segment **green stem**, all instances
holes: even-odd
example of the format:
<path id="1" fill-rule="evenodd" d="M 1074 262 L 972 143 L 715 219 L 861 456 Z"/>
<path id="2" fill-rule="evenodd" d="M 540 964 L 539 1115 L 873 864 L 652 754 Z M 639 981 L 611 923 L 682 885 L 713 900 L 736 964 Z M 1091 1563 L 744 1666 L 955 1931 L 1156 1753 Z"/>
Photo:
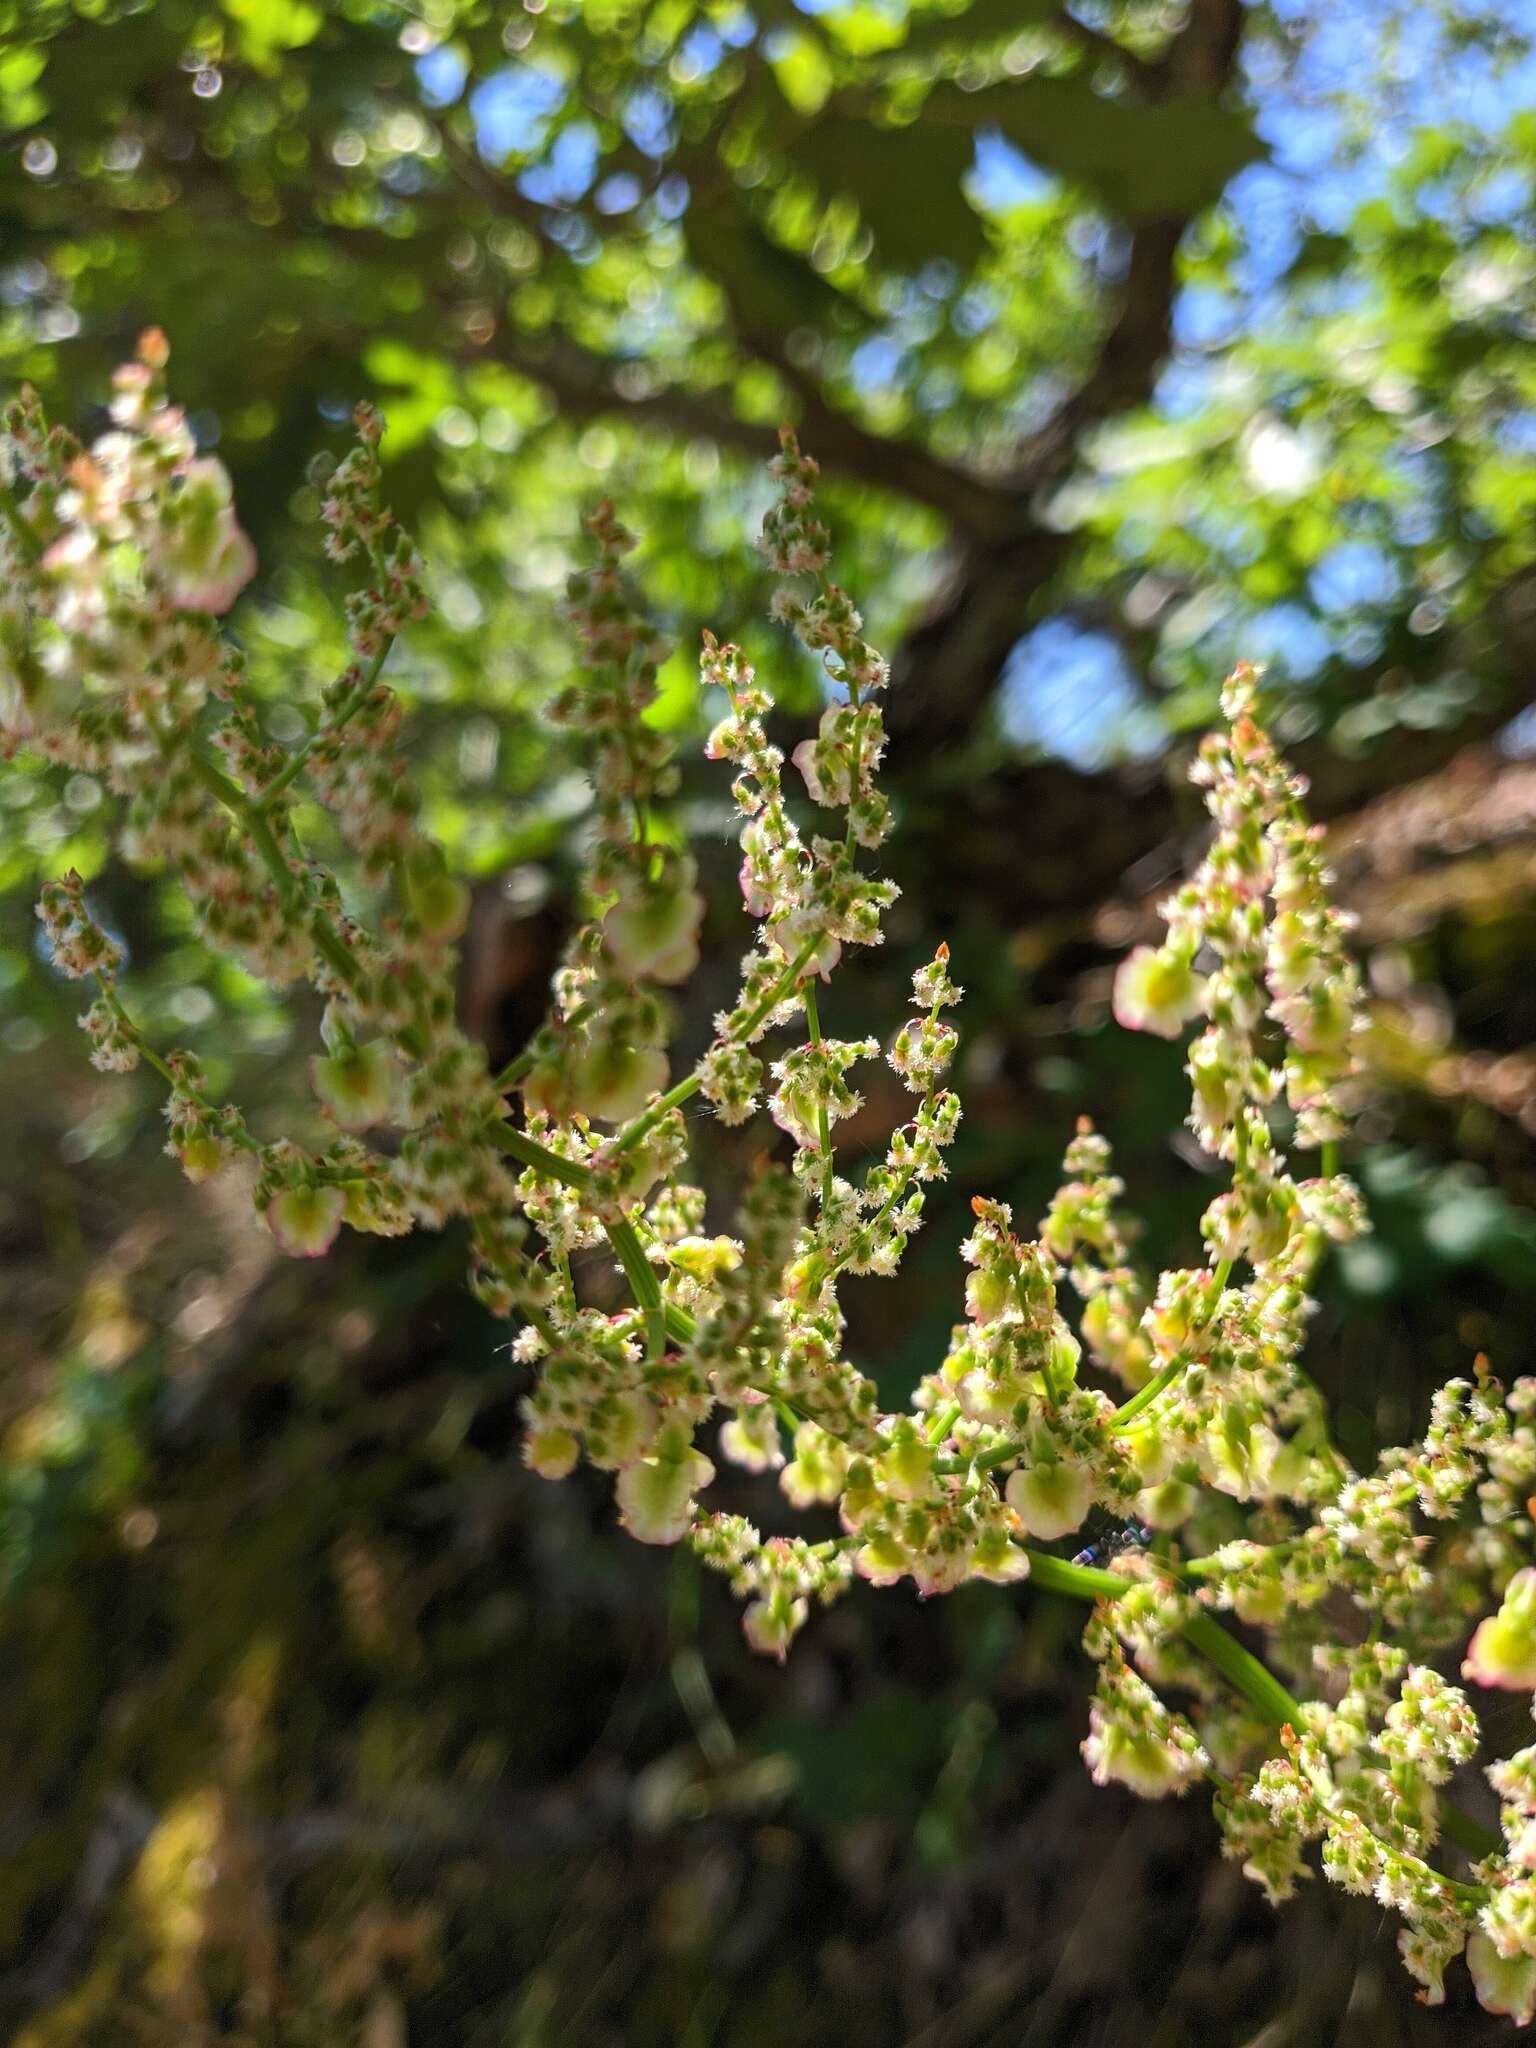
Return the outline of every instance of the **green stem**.
<path id="1" fill-rule="evenodd" d="M 933 1445 L 943 1443 L 961 1412 L 961 1404 L 957 1401 L 951 1401 L 940 1408 L 930 1422 L 925 1433 L 926 1441 Z"/>
<path id="2" fill-rule="evenodd" d="M 635 1149 L 672 1110 L 691 1098 L 702 1085 L 702 1078 L 696 1070 L 661 1097 L 621 1132 L 614 1141 L 614 1149 L 620 1153 Z"/>
<path id="3" fill-rule="evenodd" d="M 492 1087 L 498 1093 L 506 1092 L 515 1086 L 530 1070 L 537 1056 L 535 1045 L 531 1043 L 493 1078 Z M 575 1029 L 593 1015 L 598 1005 L 589 1000 L 579 1005 L 567 1016 L 559 1019 L 559 1029 Z"/>
<path id="4" fill-rule="evenodd" d="M 973 1471 L 986 1472 L 1023 1455 L 1029 1448 L 1028 1441 L 1018 1440 L 999 1445 L 983 1453 L 938 1459 L 933 1468 L 938 1475 L 951 1476 Z"/>
<path id="5" fill-rule="evenodd" d="M 195 746 L 188 749 L 187 759 L 195 775 L 246 831 L 267 868 L 284 908 L 295 908 L 297 892 L 295 877 L 266 817 L 253 806 L 252 800 Z M 327 914 L 311 902 L 302 903 L 308 929 L 318 949 L 344 983 L 355 990 L 362 977 L 362 970 Z"/>
<path id="6" fill-rule="evenodd" d="M 524 1304 L 521 1312 L 529 1323 L 535 1328 L 544 1339 L 547 1349 L 552 1352 L 560 1349 L 561 1337 L 557 1326 L 544 1310 L 531 1304 Z"/>
<path id="7" fill-rule="evenodd" d="M 1302 1729 L 1302 1705 L 1281 1682 L 1210 1614 L 1196 1609 L 1182 1622 L 1182 1632 L 1192 1648 L 1205 1658 L 1273 1729 Z M 1085 1601 L 1120 1598 L 1134 1581 L 1100 1568 L 1076 1564 L 1024 1545 L 1030 1563 L 1032 1584 Z M 1499 1837 L 1442 1795 L 1438 1803 L 1444 1833 L 1470 1856 L 1486 1856 L 1501 1847 Z M 1442 1877 L 1442 1881 L 1461 1891 L 1481 1895 L 1480 1889 Z"/>
<path id="8" fill-rule="evenodd" d="M 1182 1633 L 1195 1651 L 1204 1657 L 1273 1729 L 1303 1727 L 1302 1705 L 1270 1670 L 1207 1612 L 1193 1608 L 1182 1623 Z M 693 1318 L 675 1305 L 663 1305 L 659 1281 L 628 1219 L 607 1226 L 611 1244 L 650 1329 L 658 1316 L 666 1335 L 685 1345 L 697 1334 Z M 1030 1546 L 1022 1546 L 1030 1562 L 1032 1581 L 1037 1587 L 1081 1600 L 1119 1599 L 1134 1581 L 1102 1568 L 1077 1564 Z M 1442 1825 L 1449 1838 L 1471 1857 L 1486 1856 L 1501 1847 L 1497 1836 L 1442 1795 L 1439 1801 Z M 978 1467 L 1018 1453 L 1008 1450 L 971 1461 L 939 1461 L 939 1471 L 949 1463 Z M 946 1420 L 947 1409 L 935 1421 Z"/>
<path id="9" fill-rule="evenodd" d="M 1132 1420 L 1150 1406 L 1182 1372 L 1189 1361 L 1181 1354 L 1171 1359 L 1159 1372 L 1115 1411 L 1115 1422 L 1122 1425 Z M 1234 1262 L 1229 1258 L 1221 1261 L 1215 1270 L 1210 1309 L 1204 1328 L 1214 1321 L 1221 1299 L 1230 1279 Z"/>
<path id="10" fill-rule="evenodd" d="M 1123 1424 L 1131 1420 L 1150 1406 L 1184 1369 L 1187 1360 L 1180 1354 L 1171 1359 L 1147 1382 L 1116 1409 L 1114 1419 L 1117 1424 Z"/>
<path id="11" fill-rule="evenodd" d="M 675 1086 L 619 1133 L 614 1141 L 614 1149 L 622 1153 L 634 1149 L 671 1110 L 692 1097 L 702 1085 L 702 1075 L 696 1070 Z M 749 1041 L 757 1028 L 785 998 L 798 981 L 821 943 L 819 936 L 807 942 L 785 972 L 749 1014 L 743 1025 L 724 1042 L 732 1043 Z"/>
<path id="12" fill-rule="evenodd" d="M 1221 1573 L 1228 1568 L 1214 1555 L 1193 1558 L 1179 1566 L 1180 1576 L 1198 1581 Z M 1265 1557 L 1282 1559 L 1295 1554 L 1302 1547 L 1302 1538 L 1289 1538 L 1264 1546 Z"/>
<path id="13" fill-rule="evenodd" d="M 95 978 L 103 999 L 111 1009 L 125 1035 L 130 1039 L 146 1063 L 175 1091 L 187 1091 L 185 1078 L 180 1078 L 154 1048 L 143 1031 L 131 1018 L 111 982 L 98 974 Z M 250 1153 L 259 1155 L 263 1148 L 238 1120 L 223 1132 L 230 1142 Z M 194 1097 L 209 1115 L 217 1114 L 216 1109 L 200 1092 Z"/>
<path id="14" fill-rule="evenodd" d="M 1232 1636 L 1209 1613 L 1196 1610 L 1182 1628 L 1187 1641 L 1242 1694 L 1271 1727 L 1301 1727 L 1301 1705 L 1261 1661 Z"/>
<path id="15" fill-rule="evenodd" d="M 386 639 L 357 684 L 330 721 L 316 730 L 295 752 L 257 796 L 248 800 L 253 815 L 263 815 L 278 797 L 297 779 L 322 741 L 339 733 L 365 704 L 374 689 L 386 660 L 394 644 L 394 638 Z"/>
<path id="16" fill-rule="evenodd" d="M 652 1362 L 659 1358 L 666 1348 L 666 1318 L 659 1279 L 647 1256 L 633 1225 L 628 1218 L 622 1217 L 604 1225 L 611 1248 L 623 1270 L 635 1299 L 644 1314 L 647 1332 L 647 1351 Z"/>
<path id="17" fill-rule="evenodd" d="M 829 1206 L 832 1195 L 833 1167 L 829 1121 L 824 1091 L 819 1091 L 817 1103 L 817 1140 L 822 1162 L 821 1197 L 823 1211 Z M 813 981 L 806 985 L 803 997 L 809 1042 L 813 1047 L 819 1047 L 821 1043 L 818 1008 Z"/>
<path id="18" fill-rule="evenodd" d="M 502 1120 L 487 1126 L 491 1142 L 525 1166 L 533 1169 L 545 1177 L 578 1189 L 588 1188 L 591 1178 L 590 1169 L 580 1163 L 563 1158 Z"/>
<path id="19" fill-rule="evenodd" d="M 132 1021 L 110 982 L 98 974 L 95 978 L 102 997 L 112 1011 L 121 1029 L 134 1045 L 145 1062 L 174 1090 L 179 1086 L 174 1072 L 149 1042 L 142 1030 Z"/>

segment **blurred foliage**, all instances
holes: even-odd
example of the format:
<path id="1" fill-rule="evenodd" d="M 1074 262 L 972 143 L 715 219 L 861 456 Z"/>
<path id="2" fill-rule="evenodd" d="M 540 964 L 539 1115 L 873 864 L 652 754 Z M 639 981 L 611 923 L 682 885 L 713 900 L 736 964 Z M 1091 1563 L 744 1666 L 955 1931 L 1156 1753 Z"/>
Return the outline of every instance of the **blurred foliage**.
<path id="1" fill-rule="evenodd" d="M 1268 658 L 1284 737 L 1362 771 L 1361 795 L 1445 760 L 1462 734 L 1494 735 L 1536 695 L 1536 635 L 1516 599 L 1535 556 L 1531 54 L 1513 5 L 1052 6 L 1047 0 L 596 0 L 513 7 L 474 0 L 0 0 L 0 374 L 91 429 L 110 365 L 155 321 L 200 440 L 230 463 L 263 568 L 236 618 L 276 740 L 300 740 L 343 645 L 317 510 L 358 396 L 386 410 L 388 490 L 428 554 L 437 612 L 392 662 L 433 827 L 478 886 L 465 1007 L 510 1052 L 542 1002 L 589 801 L 537 711 L 570 665 L 559 600 L 592 499 L 609 493 L 643 537 L 638 572 L 678 642 L 656 713 L 684 748 L 676 816 L 716 893 L 692 1037 L 741 938 L 719 781 L 698 763 L 697 629 L 747 637 L 797 737 L 820 703 L 816 671 L 758 624 L 763 582 L 745 544 L 767 498 L 758 463 L 784 416 L 824 460 L 840 574 L 897 658 L 913 728 L 890 762 L 911 837 L 890 947 L 844 995 L 850 1028 L 894 1016 L 905 974 L 944 932 L 968 991 L 963 1145 L 901 1284 L 851 1288 L 859 1348 L 899 1400 L 956 1313 L 954 1243 L 978 1187 L 1038 1215 L 1078 1111 L 1113 1132 L 1158 1261 L 1204 1206 L 1198 1166 L 1166 1138 L 1182 1108 L 1178 1052 L 1109 1028 L 1105 960 L 1181 857 L 1158 768 L 1071 777 L 1128 758 L 1175 765 L 1232 655 Z M 38 878 L 75 864 L 131 951 L 137 1012 L 275 1119 L 300 1097 L 312 1021 L 201 952 L 175 899 L 105 862 L 99 783 L 21 759 L 0 780 L 0 1429 L 0 1637 L 6 1646 L 0 2013 L 25 2044 L 762 2043 L 783 2030 L 843 2048 L 1211 2042 L 1445 2039 L 1371 1973 L 1374 1917 L 1274 1921 L 1211 1856 L 1199 1817 L 1131 1811 L 1083 1781 L 1071 1619 L 1032 1599 L 850 1600 L 778 1671 L 747 1656 L 725 1594 L 617 1538 L 599 1492 L 541 1487 L 516 1461 L 516 1372 L 461 1290 L 459 1246 L 414 1241 L 317 1268 L 277 1265 L 248 1221 L 174 1182 L 151 1083 L 89 1073 L 66 991 L 38 964 L 30 905 Z M 1535 810 L 1509 821 L 1518 724 L 1478 796 L 1382 823 L 1352 888 L 1377 995 L 1361 1164 L 1378 1231 L 1329 1270 L 1316 1361 L 1356 1456 L 1421 1424 L 1422 1393 L 1484 1347 L 1507 1373 L 1532 1366 L 1536 1169 L 1515 1060 L 1530 1047 Z M 1069 878 L 1116 825 L 1132 838 L 1114 917 L 987 856 L 946 887 L 990 804 L 1023 832 L 1037 803 Z M 955 587 L 998 644 L 923 637 Z M 773 1489 L 742 1478 L 741 1508 L 773 1526 Z M 876 1089 L 851 1155 L 891 1121 Z"/>

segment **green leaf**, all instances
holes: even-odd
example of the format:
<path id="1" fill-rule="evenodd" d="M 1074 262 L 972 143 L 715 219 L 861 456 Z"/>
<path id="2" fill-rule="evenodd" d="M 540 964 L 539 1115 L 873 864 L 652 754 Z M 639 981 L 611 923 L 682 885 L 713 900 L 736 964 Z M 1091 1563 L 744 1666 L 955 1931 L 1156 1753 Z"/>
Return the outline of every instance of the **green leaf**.
<path id="1" fill-rule="evenodd" d="M 987 245 L 982 221 L 965 198 L 961 182 L 972 163 L 972 137 L 960 128 L 877 127 L 863 120 L 825 116 L 795 145 L 795 167 L 808 171 L 826 191 L 851 194 L 886 263 L 912 272 L 939 256 L 967 271 L 982 257 Z"/>
<path id="2" fill-rule="evenodd" d="M 1184 95 L 1150 106 L 1101 97 L 1079 78 L 1028 78 L 967 93 L 948 83 L 935 88 L 924 104 L 924 121 L 960 125 L 971 131 L 995 127 L 1037 165 L 1082 185 L 1111 212 L 1127 222 L 1189 217 L 1214 202 L 1236 172 L 1266 154 L 1246 115 L 1226 108 L 1209 95 Z"/>

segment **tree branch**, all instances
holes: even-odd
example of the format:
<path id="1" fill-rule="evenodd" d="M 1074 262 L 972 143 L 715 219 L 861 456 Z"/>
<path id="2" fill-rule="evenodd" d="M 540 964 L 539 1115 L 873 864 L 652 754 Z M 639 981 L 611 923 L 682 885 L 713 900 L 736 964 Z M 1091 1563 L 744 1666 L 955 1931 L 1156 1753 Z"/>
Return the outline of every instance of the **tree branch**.
<path id="1" fill-rule="evenodd" d="M 967 550 L 895 657 L 889 721 L 893 736 L 928 751 L 958 743 L 973 731 L 992 696 L 1011 649 L 1034 620 L 1037 601 L 1063 562 L 1070 540 L 1042 523 L 1031 501 L 1069 472 L 1085 430 L 1150 400 L 1169 348 L 1179 245 L 1189 221 L 1182 218 L 1144 223 L 1130 233 L 1119 305 L 1092 371 L 1020 450 L 1007 480 L 1016 511 L 1013 534 L 1002 543 Z M 1148 74 L 1163 92 L 1220 92 L 1230 81 L 1243 25 L 1240 0 L 1192 0 L 1188 19 L 1161 64 Z M 942 677 L 942 690 L 928 680 Z"/>

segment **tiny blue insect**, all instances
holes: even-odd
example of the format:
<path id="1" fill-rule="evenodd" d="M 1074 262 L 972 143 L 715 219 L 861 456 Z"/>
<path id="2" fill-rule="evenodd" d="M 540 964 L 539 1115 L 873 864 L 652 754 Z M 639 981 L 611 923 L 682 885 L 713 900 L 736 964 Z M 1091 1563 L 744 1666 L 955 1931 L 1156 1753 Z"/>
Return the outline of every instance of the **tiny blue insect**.
<path id="1" fill-rule="evenodd" d="M 1144 1524 L 1133 1522 L 1122 1525 L 1094 1543 L 1077 1552 L 1070 1562 L 1078 1566 L 1106 1565 L 1115 1557 L 1131 1550 L 1144 1548 L 1153 1541 L 1153 1531 Z"/>

